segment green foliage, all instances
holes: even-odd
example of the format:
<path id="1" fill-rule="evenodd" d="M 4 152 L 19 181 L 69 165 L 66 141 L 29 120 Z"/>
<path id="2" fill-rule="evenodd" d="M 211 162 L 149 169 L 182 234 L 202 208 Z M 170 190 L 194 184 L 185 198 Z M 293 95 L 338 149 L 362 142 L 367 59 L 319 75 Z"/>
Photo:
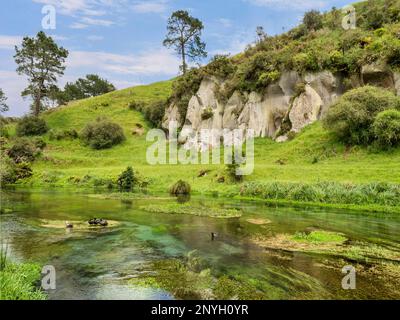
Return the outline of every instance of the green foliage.
<path id="1" fill-rule="evenodd" d="M 377 114 L 385 110 L 392 109 L 400 109 L 400 99 L 390 92 L 384 89 L 369 86 L 365 86 L 348 92 L 341 97 L 339 101 L 330 108 L 324 122 L 325 127 L 333 132 L 342 141 L 346 143 L 367 145 L 372 143 L 375 139 L 375 135 L 372 126 Z"/>
<path id="2" fill-rule="evenodd" d="M 105 118 L 99 118 L 94 122 L 88 123 L 82 131 L 80 136 L 84 143 L 94 149 L 106 149 L 119 144 L 125 140 L 125 136 L 121 127 L 117 124 L 110 121 Z"/>
<path id="3" fill-rule="evenodd" d="M 400 200 L 400 188 L 399 184 L 380 183 L 358 184 L 360 185 L 347 184 L 343 184 L 332 182 L 322 182 L 313 184 L 297 183 L 281 183 L 277 182 L 265 183 L 258 183 L 254 182 L 245 184 L 241 189 L 241 195 L 246 196 L 258 197 L 270 200 L 282 200 L 302 202 L 310 202 L 330 204 L 342 204 L 365 205 L 369 204 L 374 205 L 397 206 Z"/>
<path id="4" fill-rule="evenodd" d="M 293 58 L 293 63 L 294 69 L 300 73 L 303 73 L 307 71 L 318 71 L 320 67 L 319 66 L 317 56 L 314 52 L 305 52 L 297 54 Z"/>
<path id="5" fill-rule="evenodd" d="M 74 83 L 67 83 L 65 86 L 63 91 L 58 94 L 60 105 L 70 101 L 88 98 L 102 95 L 116 90 L 113 84 L 104 79 L 97 75 L 93 74 L 88 74 L 84 79 L 80 78 Z"/>
<path id="6" fill-rule="evenodd" d="M 163 43 L 163 45 L 169 48 L 173 48 L 177 54 L 182 57 L 182 62 L 181 69 L 185 75 L 187 71 L 187 59 L 194 61 L 201 58 L 205 58 L 208 54 L 205 50 L 206 45 L 201 40 L 202 31 L 204 27 L 202 22 L 198 19 L 190 16 L 188 12 L 183 10 L 179 10 L 172 13 L 171 17 L 168 20 L 167 29 L 168 33 Z"/>
<path id="7" fill-rule="evenodd" d="M 155 127 L 161 128 L 162 123 L 165 113 L 166 108 L 167 108 L 169 103 L 169 99 L 161 99 L 163 100 L 158 100 L 148 103 L 138 102 L 134 100 L 129 103 L 128 106 L 129 109 L 138 111 L 143 114 L 145 119 L 151 123 Z"/>
<path id="8" fill-rule="evenodd" d="M 398 146 L 400 143 L 400 110 L 387 110 L 378 114 L 373 124 L 372 128 L 374 133 L 377 140 L 378 145 L 383 148 L 389 148 Z"/>
<path id="9" fill-rule="evenodd" d="M 26 263 L 27 264 L 17 264 L 6 261 L 5 267 L 0 272 L 0 300 L 44 300 L 47 298 L 46 294 L 37 288 L 35 284 L 39 281 L 41 276 L 40 271 L 41 270 L 39 265 Z"/>
<path id="10" fill-rule="evenodd" d="M 118 178 L 117 183 L 120 191 L 123 192 L 128 192 L 132 191 L 134 187 L 137 183 L 138 181 L 136 177 L 132 167 L 128 167 L 125 171 L 124 170 Z"/>
<path id="11" fill-rule="evenodd" d="M 78 132 L 74 129 L 63 130 L 51 129 L 49 132 L 49 139 L 52 140 L 56 140 L 60 141 L 61 140 L 73 140 L 79 138 L 79 136 Z"/>
<path id="12" fill-rule="evenodd" d="M 34 161 L 38 153 L 36 146 L 29 140 L 25 138 L 19 138 L 21 139 L 17 139 L 10 149 L 7 152 L 7 154 L 15 163 L 32 162 Z"/>
<path id="13" fill-rule="evenodd" d="M 3 90 L 0 87 L 0 113 L 2 113 L 8 111 L 9 109 L 8 105 L 6 103 L 7 98 L 6 97 L 4 94 Z"/>
<path id="14" fill-rule="evenodd" d="M 178 180 L 170 189 L 170 194 L 178 196 L 179 195 L 189 195 L 191 192 L 191 187 L 189 183 L 185 181 L 182 180 Z"/>
<path id="15" fill-rule="evenodd" d="M 313 10 L 306 12 L 303 18 L 303 22 L 306 27 L 308 31 L 316 31 L 322 28 L 323 26 L 323 18 L 322 14 L 319 11 Z"/>
<path id="16" fill-rule="evenodd" d="M 32 176 L 33 172 L 30 164 L 26 162 L 22 162 L 16 163 L 6 156 L 4 155 L 0 159 L 2 164 L 0 167 L 0 182 L 1 186 L 16 183 L 18 180 L 28 178 Z"/>
<path id="17" fill-rule="evenodd" d="M 34 115 L 38 116 L 43 108 L 43 99 L 47 97 L 50 92 L 57 81 L 57 77 L 63 75 L 65 68 L 65 61 L 68 55 L 68 51 L 62 47 L 58 46 L 51 37 L 46 35 L 43 31 L 40 31 L 35 38 L 25 37 L 20 48 L 16 47 L 15 61 L 18 66 L 17 70 L 18 74 L 25 75 L 28 77 L 29 85 L 22 93 L 23 96 L 31 96 L 34 102 L 33 109 Z"/>
<path id="18" fill-rule="evenodd" d="M 47 124 L 45 120 L 41 118 L 33 116 L 26 116 L 19 121 L 16 127 L 16 132 L 17 136 L 30 136 L 41 135 L 45 134 L 48 130 L 48 128 Z"/>
<path id="19" fill-rule="evenodd" d="M 47 144 L 42 138 L 36 137 L 32 140 L 33 145 L 38 149 L 41 150 L 46 149 L 44 148 L 48 145 Z"/>
<path id="20" fill-rule="evenodd" d="M 235 182 L 239 182 L 243 181 L 243 175 L 238 174 L 238 170 L 239 170 L 241 166 L 239 156 L 237 152 L 237 151 L 233 153 L 232 159 L 232 163 L 226 165 L 226 170 L 227 174 L 231 179 L 231 180 Z"/>
<path id="21" fill-rule="evenodd" d="M 313 231 L 309 233 L 302 232 L 298 232 L 294 235 L 292 237 L 293 240 L 301 242 L 320 243 L 331 243 L 340 244 L 347 240 L 342 234 L 331 232 L 324 231 L 320 230 L 322 231 Z"/>
<path id="22" fill-rule="evenodd" d="M 173 91 L 172 100 L 177 104 L 179 113 L 181 118 L 185 120 L 189 101 L 194 94 L 196 94 L 200 87 L 201 82 L 203 79 L 203 72 L 199 69 L 190 69 L 186 74 L 182 76 L 177 78 L 173 83 Z"/>
<path id="23" fill-rule="evenodd" d="M 231 60 L 228 55 L 215 55 L 207 65 L 204 69 L 204 71 L 206 74 L 214 76 L 221 79 L 225 79 L 231 75 L 236 71 L 236 67 Z"/>
<path id="24" fill-rule="evenodd" d="M 208 107 L 204 109 L 201 115 L 202 120 L 206 120 L 210 119 L 214 116 L 214 112 L 212 108 L 213 107 Z"/>

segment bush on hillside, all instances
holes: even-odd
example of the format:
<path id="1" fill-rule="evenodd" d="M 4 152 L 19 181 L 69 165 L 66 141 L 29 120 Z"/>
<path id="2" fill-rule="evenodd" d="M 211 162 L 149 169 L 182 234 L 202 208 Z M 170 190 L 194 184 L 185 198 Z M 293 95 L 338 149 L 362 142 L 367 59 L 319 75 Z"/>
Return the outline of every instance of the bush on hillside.
<path id="1" fill-rule="evenodd" d="M 167 107 L 168 101 L 162 100 L 152 102 L 145 107 L 143 112 L 145 119 L 149 121 L 153 126 L 157 127 L 161 127 L 162 122 L 165 114 L 165 111 Z"/>
<path id="2" fill-rule="evenodd" d="M 12 184 L 16 182 L 17 180 L 15 167 L 15 163 L 8 157 L 4 156 L 1 156 L 0 177 L 0 186 L 2 187 L 3 185 Z"/>
<path id="3" fill-rule="evenodd" d="M 225 79 L 236 71 L 236 67 L 232 62 L 232 61 L 228 55 L 215 55 L 211 60 L 209 64 L 206 66 L 204 70 L 206 74 L 222 79 Z"/>
<path id="4" fill-rule="evenodd" d="M 121 173 L 121 174 L 118 178 L 117 183 L 120 191 L 123 192 L 128 192 L 132 191 L 134 187 L 137 183 L 138 181 L 136 177 L 132 167 L 127 167 L 127 169 Z"/>
<path id="5" fill-rule="evenodd" d="M 49 139 L 52 140 L 73 140 L 78 138 L 79 136 L 78 132 L 74 129 L 64 130 L 56 130 L 52 129 L 49 133 Z"/>
<path id="6" fill-rule="evenodd" d="M 197 93 L 197 92 L 200 87 L 201 82 L 203 79 L 204 75 L 201 69 L 194 69 L 189 70 L 185 75 L 179 77 L 174 81 L 173 86 L 173 93 L 172 97 L 173 101 L 177 104 L 178 109 L 181 119 L 185 119 L 187 111 L 189 101 L 193 95 Z"/>
<path id="7" fill-rule="evenodd" d="M 189 195 L 191 192 L 191 188 L 190 184 L 185 181 L 181 180 L 180 180 L 174 184 L 170 189 L 170 194 L 173 195 L 177 196 L 182 195 Z"/>
<path id="8" fill-rule="evenodd" d="M 388 110 L 382 112 L 378 114 L 373 124 L 373 131 L 377 140 L 378 145 L 384 149 L 397 146 L 400 144 L 400 111 L 396 110 Z"/>
<path id="9" fill-rule="evenodd" d="M 372 126 L 375 120 L 376 115 L 381 112 L 390 109 L 396 109 L 400 110 L 400 99 L 390 92 L 384 89 L 370 86 L 367 86 L 355 89 L 348 92 L 341 97 L 339 101 L 330 108 L 324 121 L 324 126 L 328 129 L 335 133 L 338 138 L 345 143 L 352 144 L 368 145 L 375 140 L 375 135 Z"/>
<path id="10" fill-rule="evenodd" d="M 313 10 L 306 12 L 303 19 L 303 22 L 306 27 L 308 31 L 316 31 L 322 28 L 323 26 L 323 18 L 322 14 L 319 11 Z"/>
<path id="11" fill-rule="evenodd" d="M 44 120 L 38 117 L 33 116 L 29 116 L 21 119 L 18 123 L 16 127 L 16 132 L 17 136 L 30 136 L 41 135 L 45 134 L 48 130 L 48 126 Z"/>
<path id="12" fill-rule="evenodd" d="M 106 149 L 121 143 L 125 140 L 125 136 L 122 129 L 119 125 L 108 120 L 104 118 L 99 118 L 94 122 L 88 123 L 82 131 L 80 136 L 84 143 L 94 149 Z"/>
<path id="13" fill-rule="evenodd" d="M 27 139 L 23 138 L 19 138 L 7 152 L 7 154 L 15 163 L 32 162 L 33 162 L 38 154 L 37 148 L 36 147 L 32 142 Z"/>

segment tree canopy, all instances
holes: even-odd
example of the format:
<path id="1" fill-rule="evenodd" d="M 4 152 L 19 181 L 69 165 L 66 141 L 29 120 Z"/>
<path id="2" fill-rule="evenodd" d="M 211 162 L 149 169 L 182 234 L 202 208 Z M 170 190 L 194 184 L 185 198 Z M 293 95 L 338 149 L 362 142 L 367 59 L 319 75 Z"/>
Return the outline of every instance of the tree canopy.
<path id="1" fill-rule="evenodd" d="M 0 113 L 8 111 L 9 109 L 8 105 L 6 103 L 7 98 L 5 97 L 4 93 L 0 87 Z"/>
<path id="2" fill-rule="evenodd" d="M 66 84 L 63 91 L 59 91 L 57 95 L 59 103 L 65 103 L 65 102 L 93 97 L 108 93 L 117 90 L 113 84 L 97 75 L 93 74 L 89 74 L 84 78 L 80 78 L 75 82 Z"/>

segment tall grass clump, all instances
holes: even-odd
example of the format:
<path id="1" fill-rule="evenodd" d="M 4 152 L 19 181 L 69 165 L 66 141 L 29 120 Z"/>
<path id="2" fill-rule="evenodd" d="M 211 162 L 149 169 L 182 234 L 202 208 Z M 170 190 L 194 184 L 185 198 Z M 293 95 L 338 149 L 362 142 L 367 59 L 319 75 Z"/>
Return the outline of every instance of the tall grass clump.
<path id="1" fill-rule="evenodd" d="M 178 180 L 170 189 L 170 194 L 178 196 L 179 195 L 189 195 L 191 192 L 191 187 L 189 183 L 185 181 L 182 180 Z"/>
<path id="2" fill-rule="evenodd" d="M 332 204 L 372 205 L 391 206 L 398 206 L 400 202 L 400 185 L 387 183 L 373 183 L 354 185 L 356 184 L 344 184 L 333 182 L 322 182 L 313 184 L 295 183 L 281 183 L 277 182 L 267 183 L 261 183 L 251 182 L 243 185 L 240 192 L 241 196 L 246 196 L 257 197 L 270 200 L 285 200 L 301 202 L 308 202 Z"/>
<path id="3" fill-rule="evenodd" d="M 46 294 L 35 286 L 35 284 L 40 278 L 40 273 L 41 271 L 39 265 L 27 263 L 25 264 L 18 264 L 7 262 L 4 269 L 0 271 L 0 300 L 46 300 Z"/>

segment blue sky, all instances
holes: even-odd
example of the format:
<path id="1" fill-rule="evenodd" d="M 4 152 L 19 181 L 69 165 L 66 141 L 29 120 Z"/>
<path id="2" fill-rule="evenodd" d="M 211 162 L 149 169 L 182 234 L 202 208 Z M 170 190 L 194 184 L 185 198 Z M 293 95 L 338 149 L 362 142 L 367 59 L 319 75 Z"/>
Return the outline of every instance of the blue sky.
<path id="1" fill-rule="evenodd" d="M 339 8 L 349 3 L 348 0 L 215 0 L 2 0 L 0 15 L 0 86 L 8 97 L 8 103 L 10 110 L 6 115 L 13 116 L 22 115 L 29 110 L 29 101 L 21 98 L 20 93 L 27 84 L 25 78 L 16 74 L 16 66 L 13 59 L 15 45 L 20 44 L 22 36 L 32 36 L 42 29 L 42 8 L 46 5 L 53 5 L 56 10 L 56 30 L 44 30 L 55 38 L 56 42 L 70 51 L 65 76 L 60 79 L 59 85 L 63 86 L 68 81 L 73 81 L 90 73 L 98 74 L 114 83 L 119 89 L 171 78 L 178 74 L 179 60 L 172 51 L 162 47 L 162 42 L 166 32 L 166 21 L 172 12 L 179 9 L 188 10 L 192 15 L 201 19 L 205 26 L 203 37 L 207 44 L 208 58 L 218 53 L 237 53 L 243 50 L 245 46 L 255 40 L 255 30 L 257 25 L 262 25 L 268 34 L 277 34 L 298 24 L 305 11 L 312 9 L 327 10 L 334 6 Z"/>

